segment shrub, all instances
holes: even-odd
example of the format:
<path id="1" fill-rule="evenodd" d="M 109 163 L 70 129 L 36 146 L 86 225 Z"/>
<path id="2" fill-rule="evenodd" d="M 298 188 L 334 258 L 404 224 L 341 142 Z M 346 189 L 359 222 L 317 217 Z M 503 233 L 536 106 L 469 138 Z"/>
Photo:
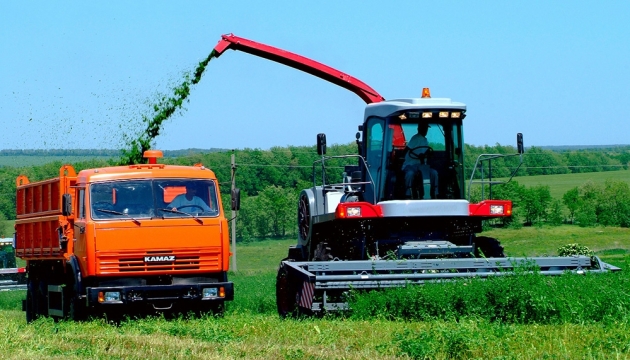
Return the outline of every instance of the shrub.
<path id="1" fill-rule="evenodd" d="M 590 250 L 588 247 L 580 245 L 576 243 L 572 243 L 561 247 L 557 250 L 559 256 L 566 256 L 583 255 L 593 257 L 594 255 L 594 251 Z"/>

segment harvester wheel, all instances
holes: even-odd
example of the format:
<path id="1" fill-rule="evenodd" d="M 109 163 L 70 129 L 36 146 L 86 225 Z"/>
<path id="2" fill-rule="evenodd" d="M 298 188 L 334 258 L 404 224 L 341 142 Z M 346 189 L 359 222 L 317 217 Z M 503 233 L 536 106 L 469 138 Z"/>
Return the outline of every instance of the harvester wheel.
<path id="1" fill-rule="evenodd" d="M 281 262 L 278 272 L 276 282 L 276 300 L 278 313 L 281 318 L 294 317 L 298 316 L 297 291 L 294 281 L 292 281 L 291 277 L 286 267 Z"/>
<path id="2" fill-rule="evenodd" d="M 475 248 L 475 256 L 478 257 L 494 258 L 497 257 L 505 257 L 504 248 L 497 239 L 489 237 L 482 236 L 474 238 Z"/>
<path id="3" fill-rule="evenodd" d="M 311 224 L 311 217 L 310 204 L 309 197 L 304 193 L 302 193 L 299 200 L 298 209 L 298 233 L 300 245 L 306 246 L 310 240 Z"/>

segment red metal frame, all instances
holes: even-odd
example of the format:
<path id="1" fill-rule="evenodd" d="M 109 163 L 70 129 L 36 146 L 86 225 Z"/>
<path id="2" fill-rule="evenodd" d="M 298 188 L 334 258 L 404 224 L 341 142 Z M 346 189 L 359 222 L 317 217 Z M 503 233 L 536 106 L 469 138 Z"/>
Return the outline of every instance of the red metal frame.
<path id="1" fill-rule="evenodd" d="M 367 103 L 373 103 L 380 102 L 385 100 L 378 92 L 360 80 L 326 65 L 299 55 L 284 50 L 260 43 L 236 36 L 232 34 L 222 35 L 222 38 L 214 49 L 214 56 L 219 57 L 226 49 L 238 50 L 292 67 L 330 82 L 351 91 L 357 95 Z"/>
<path id="2" fill-rule="evenodd" d="M 500 217 L 508 217 L 512 215 L 512 200 L 483 200 L 476 204 L 469 204 L 469 212 L 470 216 L 475 217 L 497 218 Z M 499 205 L 504 207 L 504 214 L 492 214 L 489 208 L 493 205 Z"/>

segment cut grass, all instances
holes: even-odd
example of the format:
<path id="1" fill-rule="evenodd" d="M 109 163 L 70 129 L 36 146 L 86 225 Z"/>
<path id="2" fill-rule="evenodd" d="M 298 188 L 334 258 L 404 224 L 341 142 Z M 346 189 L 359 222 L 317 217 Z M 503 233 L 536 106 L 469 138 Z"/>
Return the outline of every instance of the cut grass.
<path id="1" fill-rule="evenodd" d="M 458 321 L 448 320 L 418 321 L 414 320 L 392 321 L 376 317 L 365 320 L 330 317 L 302 320 L 282 320 L 277 316 L 275 306 L 275 274 L 279 263 L 295 239 L 265 241 L 237 245 L 238 272 L 230 273 L 230 280 L 235 282 L 235 300 L 229 304 L 224 318 L 211 318 L 166 320 L 159 318 L 125 321 L 118 326 L 108 324 L 102 319 L 79 323 L 41 319 L 30 325 L 26 324 L 19 304 L 25 292 L 0 292 L 0 352 L 4 358 L 115 358 L 138 359 L 143 358 L 196 359 L 240 358 L 255 359 L 314 359 L 415 358 L 419 359 L 480 358 L 508 359 L 519 358 L 589 358 L 602 359 L 630 357 L 630 324 L 626 318 L 605 322 L 546 324 L 525 324 L 493 322 L 479 317 L 462 318 Z M 606 228 L 584 228 L 563 226 L 558 228 L 525 228 L 518 230 L 494 230 L 485 234 L 503 239 L 509 254 L 526 255 L 555 254 L 556 247 L 576 242 L 588 246 L 608 261 L 623 268 L 621 275 L 627 278 L 630 270 L 630 244 L 628 229 Z"/>
<path id="2" fill-rule="evenodd" d="M 305 359 L 426 358 L 437 359 L 460 358 L 624 358 L 630 355 L 630 324 L 618 323 L 613 326 L 597 324 L 533 325 L 499 324 L 479 320 L 415 322 L 372 319 L 368 321 L 340 319 L 282 320 L 275 316 L 240 314 L 219 319 L 209 318 L 169 321 L 158 318 L 124 322 L 117 327 L 100 320 L 82 323 L 61 322 L 57 323 L 49 319 L 42 319 L 29 326 L 17 319 L 14 312 L 1 312 L 0 318 L 4 326 L 0 328 L 0 351 L 4 358 L 115 358 L 138 359 L 142 358 L 195 359 L 241 358 L 245 359 Z"/>

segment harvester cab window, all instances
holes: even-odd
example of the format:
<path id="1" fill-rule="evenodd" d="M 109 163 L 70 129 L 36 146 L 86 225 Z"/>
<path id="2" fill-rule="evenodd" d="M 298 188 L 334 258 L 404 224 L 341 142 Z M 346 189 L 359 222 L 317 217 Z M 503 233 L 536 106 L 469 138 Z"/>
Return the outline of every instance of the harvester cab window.
<path id="1" fill-rule="evenodd" d="M 375 185 L 367 185 L 365 189 L 365 199 L 373 199 L 375 194 L 380 198 L 379 191 L 380 178 L 382 173 L 382 161 L 384 141 L 385 133 L 384 135 L 385 123 L 384 119 L 374 117 L 367 120 L 366 136 L 365 140 L 366 144 L 366 159 L 368 166 L 368 170 Z"/>
<path id="2" fill-rule="evenodd" d="M 409 199 L 414 200 L 442 198 L 440 194 L 440 174 L 444 163 L 449 156 L 447 149 L 447 135 L 451 131 L 445 132 L 444 124 L 426 119 L 397 115 L 388 118 L 389 122 L 388 126 L 391 130 L 386 134 L 385 141 L 388 150 L 387 155 L 388 160 L 386 182 L 384 189 L 384 200 L 401 199 Z"/>

